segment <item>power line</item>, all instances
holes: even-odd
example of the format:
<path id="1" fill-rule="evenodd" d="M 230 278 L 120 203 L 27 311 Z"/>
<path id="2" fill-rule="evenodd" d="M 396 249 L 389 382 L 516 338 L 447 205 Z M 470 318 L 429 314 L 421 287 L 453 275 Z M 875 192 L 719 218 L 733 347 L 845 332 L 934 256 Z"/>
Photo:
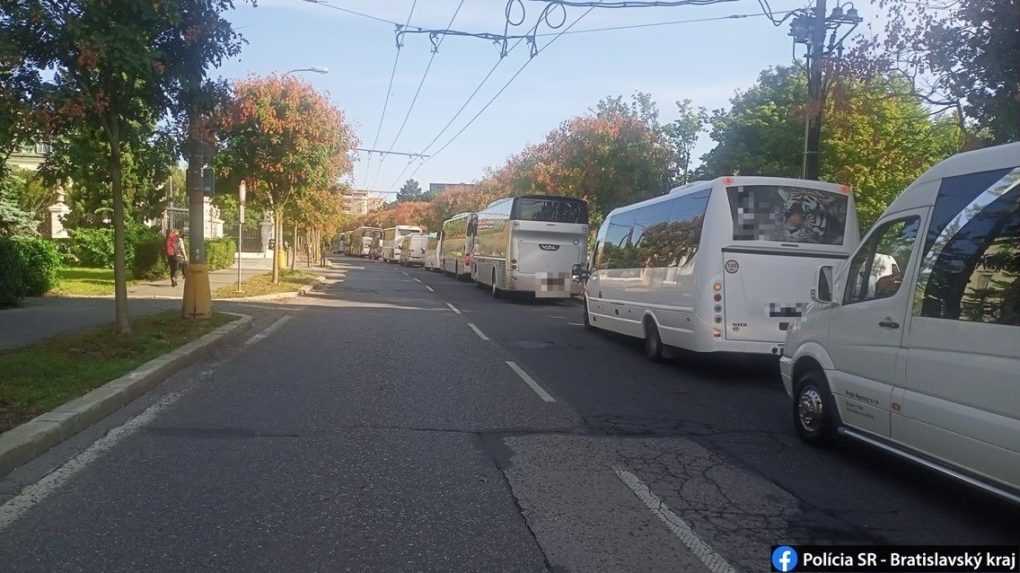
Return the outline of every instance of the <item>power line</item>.
<path id="1" fill-rule="evenodd" d="M 430 159 L 436 156 L 448 147 L 476 121 L 515 80 L 534 59 L 532 56 L 522 64 L 509 79 L 464 126 L 438 150 L 431 154 Z M 545 50 L 572 28 L 582 19 L 594 10 L 595 6 L 591 6 L 583 13 L 542 47 L 537 50 L 536 56 Z M 427 160 L 423 160 L 416 169 L 414 173 L 424 164 Z"/>
<path id="2" fill-rule="evenodd" d="M 396 134 L 388 150 L 394 149 L 406 126 L 411 116 L 417 101 L 422 91 L 425 82 L 429 74 L 440 45 L 446 37 L 442 37 L 434 44 L 432 52 L 406 113 Z M 447 28 L 451 27 L 456 19 L 464 4 L 465 0 L 460 0 L 455 10 L 448 23 Z M 383 155 L 377 169 L 376 181 L 381 171 L 386 156 Z"/>
<path id="3" fill-rule="evenodd" d="M 375 149 L 378 145 L 378 141 L 385 118 L 391 94 L 396 71 L 400 55 L 400 46 L 398 43 L 389 80 L 383 107 L 379 122 L 372 146 Z M 408 26 L 412 17 L 416 6 L 417 0 L 412 0 L 411 7 L 404 26 Z M 366 171 L 370 169 L 372 157 L 370 153 L 367 164 Z"/>
<path id="4" fill-rule="evenodd" d="M 338 6 L 324 0 L 304 0 L 305 2 L 318 5 L 338 11 L 379 22 L 396 26 L 402 26 L 399 22 L 379 17 L 366 13 Z"/>
<path id="5" fill-rule="evenodd" d="M 674 20 L 659 22 L 651 22 L 639 24 L 614 26 L 595 28 L 589 28 L 565 32 L 564 35 L 569 35 L 638 29 L 695 23 L 700 23 L 760 17 L 768 16 L 761 12 L 755 12 L 753 13 L 733 14 L 724 16 Z M 783 15 L 797 12 L 797 10 L 788 10 L 784 11 L 773 12 L 773 15 Z M 555 36 L 556 32 L 545 33 L 537 34 L 538 37 Z"/>

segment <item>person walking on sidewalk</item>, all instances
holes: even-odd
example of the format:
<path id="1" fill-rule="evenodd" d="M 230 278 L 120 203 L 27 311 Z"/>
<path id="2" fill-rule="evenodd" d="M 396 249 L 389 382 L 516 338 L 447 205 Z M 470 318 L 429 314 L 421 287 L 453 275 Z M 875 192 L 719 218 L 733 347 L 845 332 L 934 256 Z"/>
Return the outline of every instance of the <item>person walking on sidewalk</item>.
<path id="1" fill-rule="evenodd" d="M 187 262 L 187 258 L 186 251 L 183 240 L 177 229 L 171 229 L 168 234 L 165 245 L 168 264 L 171 276 L 171 286 L 177 287 L 177 274 L 179 269 L 183 277 L 184 271 L 184 267 Z"/>

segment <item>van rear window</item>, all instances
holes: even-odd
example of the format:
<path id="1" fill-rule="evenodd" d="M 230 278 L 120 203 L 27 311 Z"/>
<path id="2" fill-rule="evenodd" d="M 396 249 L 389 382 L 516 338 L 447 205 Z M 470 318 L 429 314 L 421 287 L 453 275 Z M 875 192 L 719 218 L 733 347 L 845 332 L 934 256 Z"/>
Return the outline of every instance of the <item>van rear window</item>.
<path id="1" fill-rule="evenodd" d="M 819 190 L 785 186 L 763 185 L 728 187 L 727 191 L 733 222 L 733 241 L 763 241 L 833 245 L 843 245 L 847 217 L 848 197 L 843 194 Z"/>

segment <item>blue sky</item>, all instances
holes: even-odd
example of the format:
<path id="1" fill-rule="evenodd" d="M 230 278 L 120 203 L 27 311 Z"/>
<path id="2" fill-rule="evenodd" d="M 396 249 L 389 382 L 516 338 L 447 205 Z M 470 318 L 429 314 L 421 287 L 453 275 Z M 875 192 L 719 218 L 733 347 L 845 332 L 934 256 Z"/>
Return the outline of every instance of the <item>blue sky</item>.
<path id="1" fill-rule="evenodd" d="M 735 90 L 750 86 L 763 68 L 791 62 L 791 43 L 786 26 L 775 28 L 763 17 L 683 24 L 633 30 L 564 35 L 534 60 L 479 119 L 440 154 L 425 162 L 415 176 L 426 188 L 429 182 L 472 182 L 482 177 L 487 167 L 497 167 L 526 145 L 538 142 L 562 121 L 585 112 L 604 96 L 646 91 L 656 99 L 663 122 L 674 118 L 674 101 L 687 98 L 710 109 L 725 107 Z M 239 59 L 225 63 L 218 72 L 230 80 L 312 66 L 328 67 L 328 75 L 306 73 L 301 76 L 327 95 L 343 112 L 366 148 L 374 141 L 396 49 L 393 26 L 298 0 L 260 0 L 257 8 L 241 7 L 227 15 L 249 42 Z M 482 39 L 451 37 L 441 46 L 414 110 L 393 150 L 419 152 L 432 140 L 499 57 L 498 48 Z M 593 11 L 573 28 L 580 29 L 761 12 L 756 0 L 741 0 L 714 5 Z M 390 149 L 429 58 L 428 37 L 408 35 L 402 48 L 378 148 Z M 408 160 L 390 156 L 383 163 L 362 153 L 353 173 L 356 187 L 394 191 L 412 170 L 396 180 Z M 505 0 L 466 0 L 453 26 L 458 29 L 502 33 Z M 492 96 L 529 57 L 523 45 L 506 58 L 460 118 L 433 149 L 440 147 Z M 329 0 L 334 5 L 401 22 L 407 19 L 412 0 Z M 410 24 L 431 28 L 445 28 L 459 0 L 419 0 Z M 538 16 L 544 3 L 524 0 L 529 27 Z M 799 8 L 803 3 L 778 0 L 771 7 L 777 11 Z M 567 8 L 567 23 L 585 12 L 583 8 Z M 702 153 L 712 145 L 706 135 L 699 146 Z"/>

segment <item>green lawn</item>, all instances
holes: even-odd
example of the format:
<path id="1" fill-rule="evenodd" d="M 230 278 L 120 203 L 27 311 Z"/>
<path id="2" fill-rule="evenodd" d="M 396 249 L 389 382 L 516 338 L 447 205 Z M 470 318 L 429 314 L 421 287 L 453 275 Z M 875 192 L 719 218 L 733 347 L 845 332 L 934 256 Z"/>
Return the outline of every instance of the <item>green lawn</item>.
<path id="1" fill-rule="evenodd" d="M 127 337 L 114 334 L 112 326 L 106 326 L 68 335 L 62 335 L 25 347 L 0 351 L 0 431 L 4 431 L 52 409 L 130 371 L 148 361 L 187 343 L 236 318 L 232 315 L 216 314 L 209 320 L 184 320 L 177 311 L 169 311 L 132 320 L 133 333 Z"/>
<path id="2" fill-rule="evenodd" d="M 88 295 L 114 295 L 114 274 L 112 269 L 80 267 L 64 267 L 59 270 L 57 286 L 51 290 L 49 294 L 59 296 Z M 128 281 L 129 285 L 134 281 Z"/>
<path id="3" fill-rule="evenodd" d="M 261 274 L 250 278 L 242 283 L 243 293 L 236 292 L 236 285 L 229 285 L 220 288 L 213 293 L 213 298 L 231 298 L 295 292 L 304 286 L 317 282 L 317 275 L 301 271 L 293 271 L 285 270 L 281 272 L 280 283 L 273 285 L 272 280 L 272 273 Z"/>

